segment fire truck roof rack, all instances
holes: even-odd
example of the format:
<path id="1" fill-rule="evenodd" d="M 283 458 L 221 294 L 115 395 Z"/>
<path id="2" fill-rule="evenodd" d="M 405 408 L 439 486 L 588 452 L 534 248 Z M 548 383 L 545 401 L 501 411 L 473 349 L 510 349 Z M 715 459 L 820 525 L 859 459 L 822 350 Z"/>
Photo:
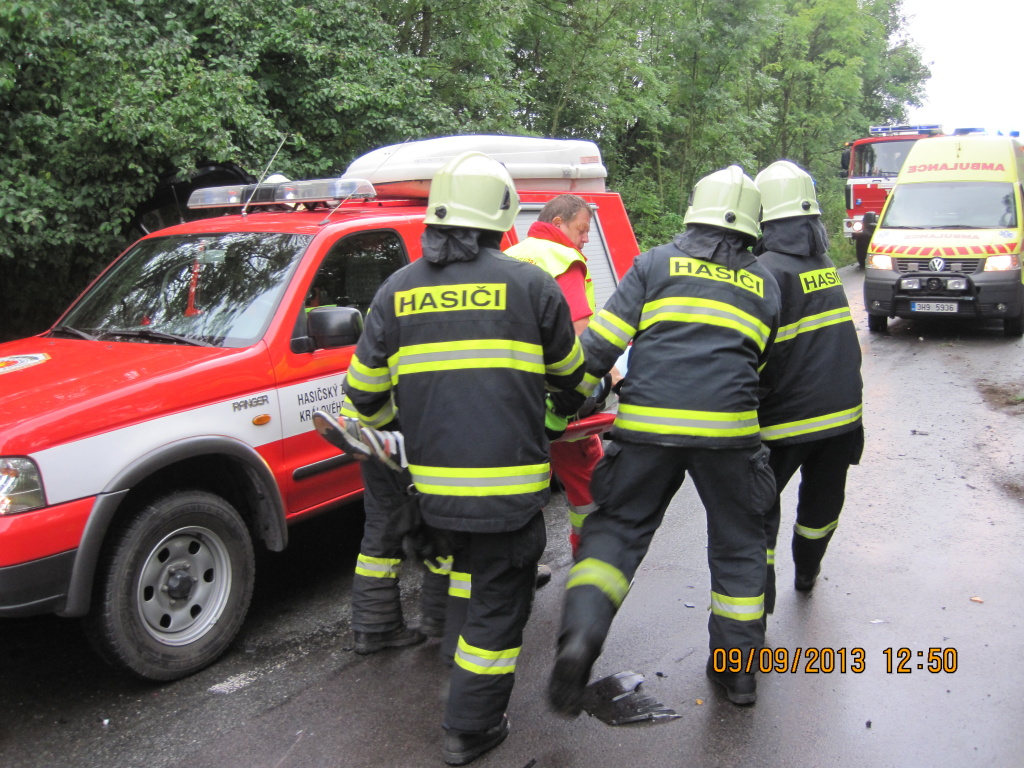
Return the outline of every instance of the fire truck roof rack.
<path id="1" fill-rule="evenodd" d="M 367 153 L 352 162 L 341 178 L 364 178 L 374 185 L 378 196 L 423 198 L 429 195 L 430 181 L 436 171 L 447 161 L 460 153 L 473 150 L 483 152 L 505 165 L 520 191 L 537 190 L 564 192 L 604 192 L 607 173 L 596 143 L 584 140 L 492 135 L 464 135 L 443 137 L 386 146 Z"/>
<path id="2" fill-rule="evenodd" d="M 937 134 L 942 132 L 942 127 L 939 125 L 900 125 L 896 126 L 869 126 L 869 134 L 890 135 L 913 134 Z"/>

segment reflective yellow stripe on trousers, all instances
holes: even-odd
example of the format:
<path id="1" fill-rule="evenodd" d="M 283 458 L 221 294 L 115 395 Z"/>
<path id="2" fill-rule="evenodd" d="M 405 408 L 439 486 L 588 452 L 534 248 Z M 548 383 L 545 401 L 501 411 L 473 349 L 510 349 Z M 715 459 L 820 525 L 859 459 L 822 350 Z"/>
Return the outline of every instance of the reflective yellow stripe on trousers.
<path id="1" fill-rule="evenodd" d="M 521 647 L 497 651 L 492 651 L 471 646 L 460 635 L 454 660 L 456 665 L 476 674 L 490 675 L 511 674 L 515 672 L 516 664 Z"/>
<path id="2" fill-rule="evenodd" d="M 449 588 L 448 592 L 449 596 L 460 598 L 469 599 L 471 595 L 471 574 L 463 572 L 450 571 Z"/>
<path id="3" fill-rule="evenodd" d="M 398 578 L 401 568 L 401 560 L 399 559 L 373 557 L 360 554 L 357 559 L 355 570 L 357 574 L 373 578 Z"/>
<path id="4" fill-rule="evenodd" d="M 544 490 L 550 484 L 550 464 L 542 464 L 507 467 L 468 468 L 434 467 L 410 464 L 409 469 L 417 489 L 423 493 L 447 496 L 493 496 L 532 493 Z"/>
<path id="5" fill-rule="evenodd" d="M 802 526 L 798 524 L 794 524 L 794 532 L 801 537 L 814 540 L 823 538 L 831 532 L 835 530 L 838 524 L 838 519 L 821 528 L 815 529 Z"/>
<path id="6" fill-rule="evenodd" d="M 727 618 L 743 621 L 749 621 L 761 619 L 764 614 L 764 594 L 754 597 L 730 597 L 711 591 L 711 611 L 715 614 Z"/>
<path id="7" fill-rule="evenodd" d="M 630 583 L 619 569 L 603 561 L 593 558 L 586 558 L 570 568 L 566 589 L 582 586 L 594 586 L 601 590 L 611 601 L 617 609 L 621 605 L 630 587 Z"/>

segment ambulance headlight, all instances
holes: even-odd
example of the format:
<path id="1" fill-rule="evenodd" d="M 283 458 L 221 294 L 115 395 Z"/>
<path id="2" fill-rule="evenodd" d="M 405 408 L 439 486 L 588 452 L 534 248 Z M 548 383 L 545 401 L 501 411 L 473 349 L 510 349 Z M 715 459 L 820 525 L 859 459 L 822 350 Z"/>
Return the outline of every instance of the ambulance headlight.
<path id="1" fill-rule="evenodd" d="M 985 265 L 983 271 L 987 272 L 994 271 L 1007 271 L 1019 268 L 1020 264 L 1020 258 L 1018 254 L 1010 254 L 1006 255 L 990 256 L 986 258 Z"/>
<path id="2" fill-rule="evenodd" d="M 966 290 L 967 286 L 967 282 L 966 278 L 951 278 L 946 280 L 946 290 Z"/>
<path id="3" fill-rule="evenodd" d="M 886 270 L 892 270 L 893 266 L 891 257 L 883 254 L 869 254 L 866 267 L 870 268 Z"/>
<path id="4" fill-rule="evenodd" d="M 904 278 L 900 280 L 900 288 L 906 290 L 919 290 L 921 287 L 921 282 L 919 278 Z"/>
<path id="5" fill-rule="evenodd" d="M 0 516 L 12 515 L 46 506 L 46 501 L 40 474 L 34 462 L 26 458 L 1 458 L 0 463 Z"/>

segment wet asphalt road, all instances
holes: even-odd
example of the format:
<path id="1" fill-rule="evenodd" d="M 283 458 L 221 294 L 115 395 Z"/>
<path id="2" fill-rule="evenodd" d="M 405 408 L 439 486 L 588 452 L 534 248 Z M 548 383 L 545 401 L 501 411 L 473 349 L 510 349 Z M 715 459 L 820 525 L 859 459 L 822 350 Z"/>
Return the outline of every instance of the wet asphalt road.
<path id="1" fill-rule="evenodd" d="M 673 721 L 614 727 L 585 715 L 572 722 L 550 715 L 543 700 L 569 558 L 562 500 L 550 509 L 548 562 L 556 569 L 553 583 L 538 593 L 508 714 L 514 727 L 505 744 L 473 763 L 481 768 L 604 768 L 682 766 L 1010 766 L 1024 764 L 1024 674 L 1021 669 L 1024 526 L 1024 341 L 1005 339 L 998 325 L 891 321 L 889 335 L 869 335 L 861 306 L 861 272 L 842 269 L 864 352 L 866 447 L 863 463 L 850 471 L 846 508 L 814 591 L 808 596 L 791 590 L 792 567 L 783 536 L 778 549 L 779 601 L 768 627 L 768 644 L 778 657 L 802 655 L 797 670 L 760 675 L 758 704 L 743 709 L 730 704 L 704 676 L 708 590 L 703 511 L 689 483 L 676 497 L 613 627 L 595 677 L 632 669 L 647 676 L 643 689 L 681 715 Z M 135 683 L 113 674 L 92 655 L 75 623 L 50 617 L 0 621 L 0 767 L 106 766 L 291 768 L 440 766 L 440 693 L 445 674 L 433 643 L 361 658 L 350 651 L 348 595 L 360 530 L 359 508 L 295 528 L 288 552 L 262 559 L 251 614 L 234 648 L 218 664 L 184 681 L 158 686 Z M 955 671 L 935 673 L 922 669 L 932 648 Z M 832 673 L 807 671 L 806 658 L 816 652 L 836 667 Z M 406 579 L 408 617 L 416 618 L 417 579 Z M 795 487 L 790 486 L 783 531 L 792 524 Z M 907 653 L 906 673 L 894 671 Z"/>

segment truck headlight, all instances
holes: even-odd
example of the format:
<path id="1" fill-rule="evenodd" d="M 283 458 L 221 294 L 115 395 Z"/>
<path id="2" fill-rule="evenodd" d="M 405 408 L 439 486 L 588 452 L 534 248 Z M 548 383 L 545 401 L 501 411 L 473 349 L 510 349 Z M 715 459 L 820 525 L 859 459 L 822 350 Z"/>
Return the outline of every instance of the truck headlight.
<path id="1" fill-rule="evenodd" d="M 882 254 L 873 253 L 868 255 L 867 266 L 869 268 L 888 270 L 893 270 L 892 257 Z"/>
<path id="2" fill-rule="evenodd" d="M 987 272 L 992 271 L 1005 271 L 1017 269 L 1020 265 L 1019 254 L 1009 254 L 1005 255 L 990 256 L 986 258 L 985 265 L 983 271 Z"/>
<path id="3" fill-rule="evenodd" d="M 859 220 L 852 223 L 852 228 L 853 232 L 858 233 L 862 232 L 864 228 L 863 222 Z"/>
<path id="4" fill-rule="evenodd" d="M 900 281 L 900 288 L 906 290 L 919 290 L 921 286 L 921 282 L 919 278 L 902 278 Z"/>
<path id="5" fill-rule="evenodd" d="M 0 516 L 16 514 L 45 506 L 46 502 L 41 476 L 34 462 L 26 458 L 1 458 L 0 463 Z"/>

